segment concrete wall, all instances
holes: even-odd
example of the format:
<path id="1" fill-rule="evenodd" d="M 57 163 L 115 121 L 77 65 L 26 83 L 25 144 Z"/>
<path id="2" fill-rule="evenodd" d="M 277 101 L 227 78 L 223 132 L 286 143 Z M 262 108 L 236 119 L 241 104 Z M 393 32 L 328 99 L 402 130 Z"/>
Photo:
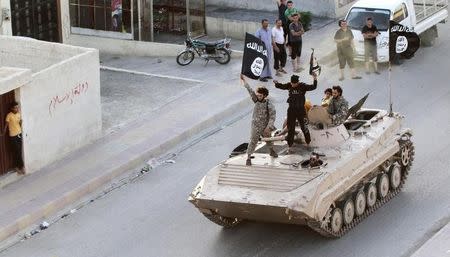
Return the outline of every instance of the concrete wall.
<path id="1" fill-rule="evenodd" d="M 12 35 L 11 18 L 10 16 L 9 20 L 5 20 L 5 17 L 1 17 L 0 22 L 0 35 Z M 12 9 L 10 7 L 10 0 L 0 0 L 0 17 L 1 15 L 2 9 L 6 9 L 8 10 Z M 10 11 L 9 12 L 9 13 L 11 17 Z"/>
<path id="2" fill-rule="evenodd" d="M 236 39 L 245 40 L 245 32 L 255 32 L 261 27 L 260 22 L 242 21 L 231 20 L 224 18 L 206 17 L 206 33 L 211 36 L 216 36 L 221 37 L 225 35 L 232 38 Z"/>
<path id="3" fill-rule="evenodd" d="M 333 18 L 342 17 L 346 10 L 350 7 L 352 3 L 346 5 L 341 7 L 339 4 L 340 0 L 293 0 L 295 7 L 301 11 L 308 11 L 312 12 L 315 16 L 324 17 L 328 17 Z M 206 4 L 210 5 L 221 6 L 231 8 L 237 8 L 258 10 L 265 11 L 277 11 L 277 5 L 274 0 L 260 0 L 256 1 L 252 0 L 207 0 Z"/>
<path id="4" fill-rule="evenodd" d="M 27 171 L 33 172 L 58 159 L 101 136 L 100 74 L 99 67 L 99 55 L 97 50 L 80 48 L 30 39 L 0 36 L 0 59 L 4 60 L 3 56 L 7 56 L 9 66 L 33 69 L 32 79 L 29 83 L 19 88 L 16 97 L 20 101 L 23 121 L 24 158 Z M 36 61 L 43 60 L 44 64 L 34 64 L 31 60 Z M 54 63 L 43 59 L 50 58 Z"/>

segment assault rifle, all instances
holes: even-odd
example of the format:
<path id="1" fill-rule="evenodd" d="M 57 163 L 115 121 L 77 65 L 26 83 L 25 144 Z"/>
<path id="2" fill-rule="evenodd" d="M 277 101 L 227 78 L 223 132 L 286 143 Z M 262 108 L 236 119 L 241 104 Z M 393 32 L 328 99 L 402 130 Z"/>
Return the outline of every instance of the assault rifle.
<path id="1" fill-rule="evenodd" d="M 312 75 L 313 75 L 314 72 L 317 76 L 320 75 L 321 71 L 321 67 L 318 63 L 317 59 L 314 56 L 314 48 L 310 48 L 312 49 L 312 52 L 310 58 L 310 65 L 309 74 Z"/>

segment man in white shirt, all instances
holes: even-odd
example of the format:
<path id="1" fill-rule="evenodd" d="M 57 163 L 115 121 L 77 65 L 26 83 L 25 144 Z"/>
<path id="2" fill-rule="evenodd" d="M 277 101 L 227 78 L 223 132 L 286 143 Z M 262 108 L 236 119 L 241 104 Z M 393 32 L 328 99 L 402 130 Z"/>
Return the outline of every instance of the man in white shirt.
<path id="1" fill-rule="evenodd" d="M 274 53 L 274 68 L 276 72 L 276 76 L 281 76 L 281 73 L 288 73 L 284 70 L 285 64 L 286 66 L 287 57 L 285 45 L 285 36 L 282 22 L 279 18 L 276 21 L 276 26 L 272 28 L 272 42 Z"/>

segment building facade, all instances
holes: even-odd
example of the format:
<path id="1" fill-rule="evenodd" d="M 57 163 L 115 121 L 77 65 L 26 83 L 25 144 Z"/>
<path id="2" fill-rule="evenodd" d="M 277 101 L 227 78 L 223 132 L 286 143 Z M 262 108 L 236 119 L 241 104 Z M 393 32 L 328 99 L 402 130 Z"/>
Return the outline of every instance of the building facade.
<path id="1" fill-rule="evenodd" d="M 98 36 L 108 38 L 143 41 L 168 42 L 175 35 L 186 35 L 189 31 L 194 35 L 200 35 L 205 33 L 205 0 L 0 0 L 0 8 L 4 14 L 1 18 L 0 29 L 0 34 L 31 37 L 41 40 L 56 42 L 70 41 L 70 35 Z"/>

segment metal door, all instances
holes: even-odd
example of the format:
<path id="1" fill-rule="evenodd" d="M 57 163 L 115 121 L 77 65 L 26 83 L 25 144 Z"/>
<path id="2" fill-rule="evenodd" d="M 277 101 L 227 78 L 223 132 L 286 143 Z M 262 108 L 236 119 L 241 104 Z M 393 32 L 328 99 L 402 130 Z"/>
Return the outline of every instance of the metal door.
<path id="1" fill-rule="evenodd" d="M 6 134 L 0 137 L 0 175 L 4 174 L 14 168 L 13 158 L 10 144 L 8 132 Z M 5 119 L 7 114 L 9 113 L 11 104 L 15 101 L 14 91 L 11 91 L 0 96 L 0 127 L 2 134 L 6 125 Z"/>
<path id="2" fill-rule="evenodd" d="M 59 0 L 11 0 L 11 7 L 12 25 L 13 35 L 18 36 L 23 36 L 53 42 L 60 42 L 60 33 L 58 3 Z"/>

